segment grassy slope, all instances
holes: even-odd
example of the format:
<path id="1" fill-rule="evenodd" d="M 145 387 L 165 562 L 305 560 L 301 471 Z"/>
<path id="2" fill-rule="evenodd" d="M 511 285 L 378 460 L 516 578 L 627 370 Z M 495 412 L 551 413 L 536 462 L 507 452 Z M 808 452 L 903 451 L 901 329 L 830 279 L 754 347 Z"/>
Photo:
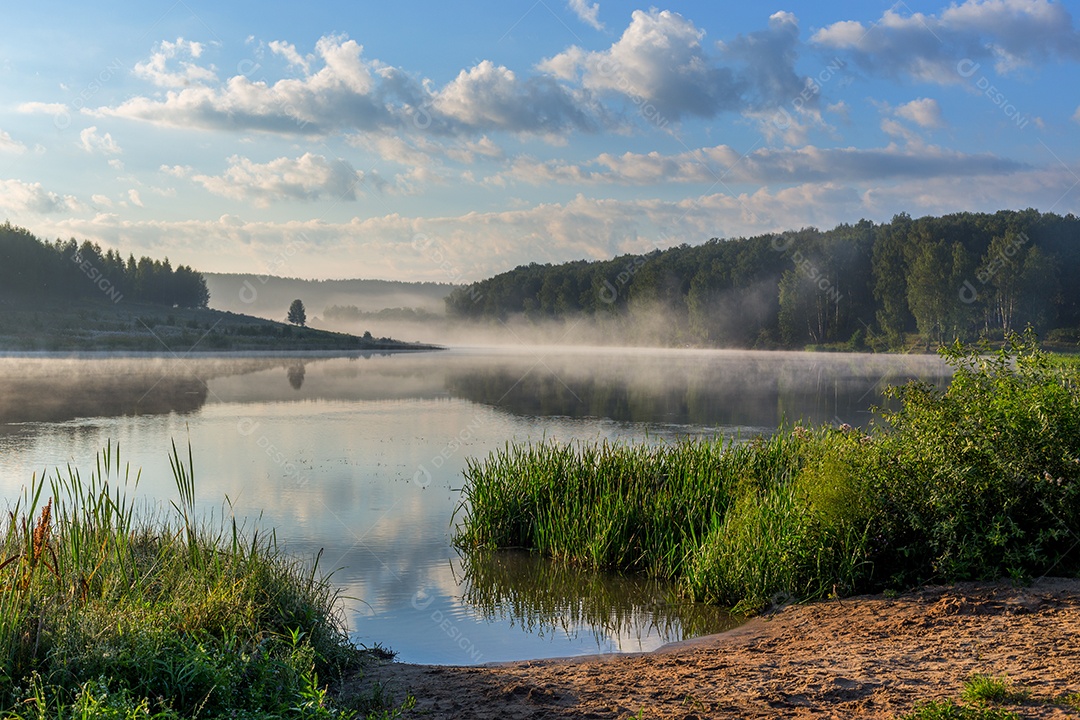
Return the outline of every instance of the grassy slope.
<path id="1" fill-rule="evenodd" d="M 194 310 L 144 304 L 107 302 L 71 304 L 52 301 L 30 301 L 0 297 L 0 351 L 134 351 L 179 353 L 230 351 L 405 350 L 435 349 L 432 346 L 400 342 L 387 338 L 363 338 L 346 334 L 293 326 L 256 317 L 209 309 Z"/>

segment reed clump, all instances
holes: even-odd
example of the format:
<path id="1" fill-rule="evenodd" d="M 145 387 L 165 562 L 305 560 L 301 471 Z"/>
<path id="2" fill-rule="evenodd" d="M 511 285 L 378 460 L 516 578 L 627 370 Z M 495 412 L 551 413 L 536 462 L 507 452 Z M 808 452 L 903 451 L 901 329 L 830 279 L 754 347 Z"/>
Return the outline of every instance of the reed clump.
<path id="1" fill-rule="evenodd" d="M 915 382 L 889 390 L 899 407 L 865 429 L 795 426 L 743 443 L 691 439 L 660 446 L 602 443 L 511 445 L 467 466 L 455 542 L 465 550 L 500 547 L 528 548 L 556 559 L 600 569 L 640 572 L 671 579 L 690 597 L 753 612 L 784 601 L 911 587 L 932 582 L 1080 574 L 1080 368 L 1052 363 L 1030 334 L 1010 337 L 1000 350 L 956 344 L 941 351 L 955 372 L 947 390 Z"/>
<path id="2" fill-rule="evenodd" d="M 335 706 L 325 684 L 358 663 L 362 653 L 348 641 L 335 587 L 314 566 L 289 557 L 278 548 L 274 534 L 246 533 L 233 521 L 216 528 L 196 520 L 194 478 L 190 450 L 185 462 L 173 446 L 172 465 L 180 499 L 169 512 L 138 513 L 129 492 L 138 485 L 138 475 L 121 465 L 119 447 L 111 443 L 98 455 L 95 470 L 87 480 L 74 468 L 50 478 L 35 478 L 9 510 L 0 531 L 0 701 L 5 717 L 48 718 L 310 717 L 325 718 L 356 716 Z"/>

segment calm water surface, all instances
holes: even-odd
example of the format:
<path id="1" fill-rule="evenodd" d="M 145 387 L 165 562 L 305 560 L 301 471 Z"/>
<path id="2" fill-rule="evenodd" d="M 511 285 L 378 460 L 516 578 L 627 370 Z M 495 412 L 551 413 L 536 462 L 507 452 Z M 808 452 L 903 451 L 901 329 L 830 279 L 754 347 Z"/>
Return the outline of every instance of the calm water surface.
<path id="1" fill-rule="evenodd" d="M 276 532 L 290 551 L 310 558 L 322 548 L 322 566 L 342 589 L 349 625 L 358 643 L 385 645 L 410 662 L 467 664 L 603 652 L 652 650 L 666 643 L 728 628 L 734 621 L 720 610 L 678 601 L 662 583 L 584 573 L 515 553 L 462 559 L 450 544 L 466 457 L 481 457 L 511 441 L 555 440 L 661 442 L 688 435 L 747 438 L 788 421 L 864 424 L 885 385 L 916 377 L 940 381 L 946 373 L 938 358 L 675 350 L 461 349 L 440 352 L 329 357 L 0 357 L 0 492 L 11 501 L 35 473 L 71 465 L 89 474 L 95 454 L 109 441 L 119 442 L 124 460 L 143 471 L 137 494 L 162 507 L 175 496 L 167 457 L 171 442 L 192 445 L 200 510 L 219 516 L 231 513 Z"/>

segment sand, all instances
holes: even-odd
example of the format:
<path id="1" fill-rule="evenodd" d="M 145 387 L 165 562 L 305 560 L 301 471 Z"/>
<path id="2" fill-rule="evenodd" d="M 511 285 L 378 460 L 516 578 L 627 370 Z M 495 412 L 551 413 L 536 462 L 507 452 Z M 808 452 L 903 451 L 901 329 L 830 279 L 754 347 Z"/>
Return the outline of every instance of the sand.
<path id="1" fill-rule="evenodd" d="M 359 693 L 377 683 L 399 702 L 412 692 L 418 702 L 405 718 L 631 718 L 736 718 L 892 718 L 909 711 L 922 700 L 959 699 L 964 681 L 975 672 L 1005 677 L 1045 700 L 1080 691 L 1080 580 L 1043 579 L 1026 588 L 1002 583 L 933 587 L 892 598 L 876 595 L 789 606 L 756 618 L 733 631 L 666 646 L 652 653 L 596 656 L 467 667 L 427 666 L 384 661 L 368 667 L 362 679 L 353 679 L 345 690 Z M 1062 704 L 1031 701 L 1013 709 L 1026 718 L 1080 717 L 1080 712 Z"/>

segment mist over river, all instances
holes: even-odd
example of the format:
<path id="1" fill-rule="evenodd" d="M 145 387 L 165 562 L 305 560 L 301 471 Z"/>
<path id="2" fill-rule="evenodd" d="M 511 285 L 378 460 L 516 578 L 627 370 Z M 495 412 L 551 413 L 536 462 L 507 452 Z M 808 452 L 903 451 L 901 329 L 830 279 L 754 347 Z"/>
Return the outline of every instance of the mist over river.
<path id="1" fill-rule="evenodd" d="M 404 661 L 465 664 L 601 652 L 650 650 L 668 642 L 725 629 L 734 621 L 720 610 L 679 601 L 661 582 L 580 572 L 517 553 L 463 559 L 451 546 L 452 524 L 467 457 L 480 458 L 512 441 L 614 441 L 659 443 L 690 435 L 742 439 L 774 431 L 783 421 L 865 425 L 885 386 L 915 377 L 943 383 L 949 371 L 937 357 L 723 351 L 529 347 L 525 348 L 457 348 L 439 352 L 340 356 L 58 357 L 40 355 L 0 358 L 0 489 L 10 503 L 34 475 L 71 465 L 88 478 L 95 454 L 108 442 L 119 442 L 123 461 L 143 470 L 136 494 L 166 513 L 175 494 L 167 457 L 172 443 L 193 451 L 198 508 L 213 519 L 234 514 L 251 528 L 271 529 L 290 552 L 309 558 L 322 549 L 322 567 L 342 589 L 345 611 L 356 642 L 389 647 Z"/>

